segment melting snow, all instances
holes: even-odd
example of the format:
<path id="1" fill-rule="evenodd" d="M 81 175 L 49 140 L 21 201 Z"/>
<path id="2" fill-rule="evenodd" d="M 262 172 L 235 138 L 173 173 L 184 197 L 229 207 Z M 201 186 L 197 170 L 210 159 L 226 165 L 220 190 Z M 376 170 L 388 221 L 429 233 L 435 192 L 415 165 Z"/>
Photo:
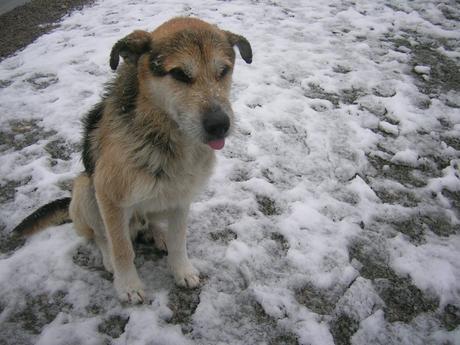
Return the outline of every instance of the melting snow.
<path id="1" fill-rule="evenodd" d="M 136 263 L 152 303 L 131 308 L 118 303 L 109 275 L 103 272 L 99 252 L 73 232 L 71 223 L 50 229 L 32 238 L 15 251 L 3 244 L 0 266 L 0 338 L 7 344 L 64 344 L 100 344 L 107 340 L 117 344 L 460 344 L 460 306 L 459 141 L 460 129 L 458 56 L 460 52 L 458 23 L 460 11 L 452 1 L 253 1 L 182 1 L 104 0 L 71 15 L 62 21 L 59 27 L 0 64 L 0 141 L 0 224 L 4 244 L 9 230 L 32 210 L 53 199 L 69 195 L 70 181 L 82 168 L 79 151 L 82 116 L 99 100 L 104 84 L 113 76 L 108 63 L 111 45 L 134 29 L 152 29 L 175 15 L 196 16 L 244 36 L 251 42 L 255 59 L 250 66 L 237 58 L 232 99 L 239 121 L 237 131 L 218 155 L 217 169 L 209 185 L 192 206 L 189 225 L 189 253 L 204 278 L 199 290 L 187 291 L 176 288 L 166 266 L 166 259 L 148 246 L 138 245 Z"/>

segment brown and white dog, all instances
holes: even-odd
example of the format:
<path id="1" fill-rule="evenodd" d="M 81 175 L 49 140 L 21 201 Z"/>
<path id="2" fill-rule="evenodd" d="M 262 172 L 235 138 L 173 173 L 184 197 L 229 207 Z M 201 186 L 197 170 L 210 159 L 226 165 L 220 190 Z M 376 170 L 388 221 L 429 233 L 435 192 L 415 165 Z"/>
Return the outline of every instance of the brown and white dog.
<path id="1" fill-rule="evenodd" d="M 116 43 L 110 55 L 110 67 L 117 70 L 120 55 L 124 60 L 113 82 L 107 88 L 105 96 L 84 118 L 83 160 L 85 171 L 74 180 L 72 198 L 59 199 L 41 207 L 15 228 L 16 233 L 27 235 L 70 219 L 79 234 L 96 242 L 102 253 L 105 268 L 114 274 L 114 284 L 120 300 L 138 304 L 145 299 L 143 285 L 134 266 L 134 253 L 132 243 L 134 220 L 139 218 L 148 222 L 157 246 L 168 250 L 168 262 L 177 284 L 181 286 L 196 287 L 200 282 L 199 273 L 189 260 L 186 249 L 187 216 L 191 202 L 210 176 L 215 158 L 215 150 L 221 149 L 234 124 L 234 115 L 228 99 L 235 59 L 233 47 L 237 46 L 243 59 L 250 64 L 252 60 L 252 51 L 249 42 L 244 37 L 225 31 L 198 19 L 190 18 L 175 18 L 165 23 L 152 32 L 135 31 Z M 163 219 L 167 220 L 168 226 L 164 236 L 155 223 Z"/>

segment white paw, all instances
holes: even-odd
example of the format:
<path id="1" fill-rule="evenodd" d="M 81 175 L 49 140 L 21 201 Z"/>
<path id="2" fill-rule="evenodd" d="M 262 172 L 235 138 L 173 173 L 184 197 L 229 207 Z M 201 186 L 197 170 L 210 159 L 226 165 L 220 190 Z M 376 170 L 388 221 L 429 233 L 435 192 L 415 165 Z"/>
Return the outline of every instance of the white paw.
<path id="1" fill-rule="evenodd" d="M 154 231 L 153 234 L 154 244 L 157 249 L 161 251 L 167 252 L 167 249 L 165 236 L 163 232 L 161 231 Z"/>
<path id="2" fill-rule="evenodd" d="M 200 283 L 199 273 L 197 269 L 192 266 L 191 262 L 186 265 L 178 268 L 173 271 L 174 276 L 176 285 L 183 287 L 193 288 L 197 287 Z"/>
<path id="3" fill-rule="evenodd" d="M 146 300 L 142 282 L 138 279 L 133 279 L 127 282 L 123 279 L 118 279 L 115 276 L 114 284 L 119 298 L 122 302 L 126 302 L 132 304 L 140 304 L 145 302 Z"/>

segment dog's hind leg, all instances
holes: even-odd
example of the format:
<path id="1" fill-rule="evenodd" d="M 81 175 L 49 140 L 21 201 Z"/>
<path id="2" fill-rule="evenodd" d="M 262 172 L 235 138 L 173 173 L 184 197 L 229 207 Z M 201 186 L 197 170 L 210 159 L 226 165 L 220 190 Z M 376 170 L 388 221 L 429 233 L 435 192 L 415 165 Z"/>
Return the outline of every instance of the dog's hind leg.
<path id="1" fill-rule="evenodd" d="M 93 239 L 101 251 L 104 267 L 108 272 L 113 273 L 113 269 L 108 248 L 107 241 L 105 234 L 104 225 L 100 215 L 96 199 L 95 200 L 94 188 L 90 179 L 90 178 L 83 174 L 75 178 L 73 187 L 72 200 L 69 207 L 69 213 L 74 225 L 76 231 L 79 235 L 89 239 Z"/>
<path id="2" fill-rule="evenodd" d="M 166 237 L 161 222 L 162 218 L 154 214 L 148 214 L 147 219 L 148 224 L 148 228 L 146 234 L 148 238 L 152 239 L 156 248 L 161 251 L 167 252 Z"/>
<path id="3" fill-rule="evenodd" d="M 87 219 L 86 210 L 88 207 L 89 197 L 90 179 L 86 175 L 82 174 L 75 178 L 73 185 L 72 198 L 71 202 L 69 206 L 69 215 L 73 222 L 76 231 L 79 235 L 88 239 L 94 239 L 94 231 L 88 223 Z"/>
<path id="4" fill-rule="evenodd" d="M 173 211 L 168 214 L 168 230 L 166 234 L 166 242 L 168 253 L 168 263 L 173 273 L 176 284 L 180 286 L 193 288 L 199 285 L 200 280 L 198 270 L 193 266 L 188 257 L 186 246 L 187 219 L 189 207 L 188 206 L 183 208 L 179 208 Z"/>
<path id="5" fill-rule="evenodd" d="M 102 255 L 103 266 L 108 272 L 113 273 L 113 268 L 108 247 L 106 238 L 97 231 L 95 231 L 85 223 L 79 221 L 75 222 L 74 220 L 74 225 L 77 233 L 82 236 L 88 239 L 93 239 L 98 247 Z"/>

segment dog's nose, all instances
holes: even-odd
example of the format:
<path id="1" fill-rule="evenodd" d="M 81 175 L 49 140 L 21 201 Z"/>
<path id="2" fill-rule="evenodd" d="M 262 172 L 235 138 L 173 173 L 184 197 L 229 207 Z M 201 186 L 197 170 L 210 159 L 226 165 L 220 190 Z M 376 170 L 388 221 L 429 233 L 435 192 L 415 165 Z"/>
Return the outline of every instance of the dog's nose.
<path id="1" fill-rule="evenodd" d="M 229 129 L 230 125 L 230 120 L 228 115 L 219 108 L 213 109 L 205 113 L 203 117 L 203 126 L 207 134 L 214 138 L 223 138 L 226 134 Z"/>

